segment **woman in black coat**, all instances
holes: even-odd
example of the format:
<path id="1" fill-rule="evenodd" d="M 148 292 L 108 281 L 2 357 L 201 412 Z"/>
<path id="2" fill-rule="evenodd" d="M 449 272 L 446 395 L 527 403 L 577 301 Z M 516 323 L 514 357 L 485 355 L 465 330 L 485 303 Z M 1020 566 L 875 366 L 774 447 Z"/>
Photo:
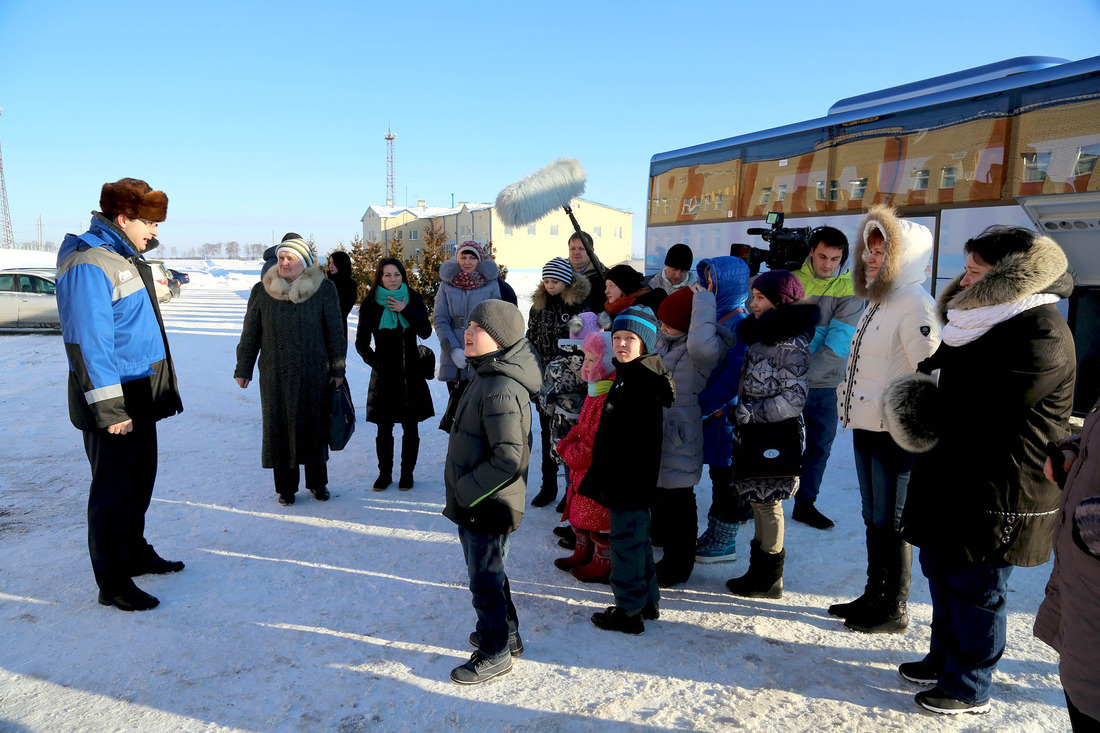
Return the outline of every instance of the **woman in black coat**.
<path id="1" fill-rule="evenodd" d="M 903 536 L 921 549 L 920 565 L 929 583 L 932 606 L 930 650 L 924 659 L 903 664 L 899 670 L 906 680 L 937 686 L 916 696 L 920 706 L 938 713 L 982 712 L 990 708 L 991 676 L 1006 646 L 1007 582 L 1013 566 L 1039 566 L 1050 558 L 1060 499 L 1059 488 L 1042 473 L 1048 444 L 1067 435 L 1075 375 L 1075 351 L 1072 337 L 1055 304 L 1074 288 L 1066 257 L 1055 241 L 1024 228 L 992 227 L 965 244 L 965 271 L 942 290 L 936 303 L 944 339 L 935 354 L 919 364 L 919 374 L 895 381 L 885 390 L 884 421 L 895 441 L 916 456 L 902 520 Z M 929 375 L 939 370 L 938 385 Z"/>
<path id="2" fill-rule="evenodd" d="M 338 250 L 331 253 L 328 258 L 327 269 L 329 278 L 336 287 L 339 298 L 340 308 L 346 330 L 348 317 L 357 299 L 357 285 L 353 277 L 350 257 L 347 252 Z"/>
<path id="3" fill-rule="evenodd" d="M 405 268 L 397 258 L 383 258 L 377 267 L 371 288 L 361 304 L 359 322 L 355 345 L 358 352 L 372 369 L 366 408 L 366 419 L 378 425 L 376 444 L 380 474 L 373 487 L 377 491 L 385 490 L 392 481 L 394 444 L 393 429 L 395 423 L 401 423 L 403 431 L 399 489 L 406 490 L 413 488 L 413 475 L 419 448 L 418 423 L 433 416 L 434 410 L 425 375 L 420 372 L 417 337 L 428 338 L 433 329 L 421 294 L 408 288 Z"/>

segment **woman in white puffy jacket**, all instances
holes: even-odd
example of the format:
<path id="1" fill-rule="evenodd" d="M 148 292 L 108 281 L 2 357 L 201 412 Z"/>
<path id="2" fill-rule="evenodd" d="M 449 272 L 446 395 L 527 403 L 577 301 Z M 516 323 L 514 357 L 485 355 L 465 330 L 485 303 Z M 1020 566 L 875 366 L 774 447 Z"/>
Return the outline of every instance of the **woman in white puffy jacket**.
<path id="1" fill-rule="evenodd" d="M 923 288 L 933 248 L 932 234 L 925 226 L 899 218 L 894 208 L 876 204 L 860 221 L 853 259 L 853 284 L 856 295 L 868 301 L 853 336 L 844 379 L 837 388 L 840 424 L 853 430 L 853 445 L 867 539 L 867 584 L 863 595 L 851 602 L 831 605 L 828 612 L 845 619 L 847 628 L 872 633 L 901 633 L 907 626 L 906 602 L 908 597 L 912 549 L 901 537 L 900 525 L 913 457 L 895 443 L 883 424 L 883 390 L 895 378 L 915 372 L 919 363 L 934 353 L 940 341 L 940 326 L 935 315 L 933 297 Z"/>

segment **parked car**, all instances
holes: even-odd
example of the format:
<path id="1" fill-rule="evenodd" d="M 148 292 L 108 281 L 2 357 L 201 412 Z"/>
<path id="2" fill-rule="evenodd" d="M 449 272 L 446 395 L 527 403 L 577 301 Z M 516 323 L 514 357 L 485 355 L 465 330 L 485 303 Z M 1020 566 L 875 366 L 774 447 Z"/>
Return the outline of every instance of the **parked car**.
<path id="1" fill-rule="evenodd" d="M 170 276 L 163 262 L 155 260 L 147 260 L 146 262 L 151 266 L 153 275 L 156 294 L 159 302 L 163 304 L 168 302 L 180 292 L 177 286 L 175 294 L 169 286 Z"/>
<path id="2" fill-rule="evenodd" d="M 56 294 L 56 270 L 52 269 L 25 268 L 27 269 L 11 269 L 0 271 L 0 328 L 60 328 L 60 322 Z"/>
<path id="3" fill-rule="evenodd" d="M 168 268 L 169 274 L 178 279 L 180 284 L 188 284 L 190 281 L 189 275 L 188 273 L 170 268 Z"/>

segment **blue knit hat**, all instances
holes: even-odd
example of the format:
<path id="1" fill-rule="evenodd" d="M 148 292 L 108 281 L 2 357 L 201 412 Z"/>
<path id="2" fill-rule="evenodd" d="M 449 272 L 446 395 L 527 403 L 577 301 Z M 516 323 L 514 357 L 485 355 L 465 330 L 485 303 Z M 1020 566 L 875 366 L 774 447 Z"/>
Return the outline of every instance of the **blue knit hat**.
<path id="1" fill-rule="evenodd" d="M 644 306 L 635 306 L 626 309 L 615 318 L 613 322 L 611 332 L 626 330 L 635 333 L 642 341 L 646 348 L 646 353 L 654 353 L 658 322 L 652 310 Z"/>

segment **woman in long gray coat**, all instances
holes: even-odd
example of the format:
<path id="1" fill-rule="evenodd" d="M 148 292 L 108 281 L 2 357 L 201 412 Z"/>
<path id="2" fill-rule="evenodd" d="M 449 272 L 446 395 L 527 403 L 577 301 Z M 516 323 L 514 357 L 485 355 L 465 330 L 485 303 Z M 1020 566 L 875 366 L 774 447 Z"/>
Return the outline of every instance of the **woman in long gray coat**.
<path id="1" fill-rule="evenodd" d="M 262 467 L 272 469 L 280 504 L 293 505 L 299 482 L 299 465 L 305 465 L 306 486 L 321 502 L 329 498 L 327 484 L 329 383 L 339 387 L 345 374 L 346 335 L 336 287 L 315 267 L 310 247 L 299 238 L 280 243 L 277 252 L 278 261 L 251 290 L 237 354 L 234 376 L 241 389 L 250 385 L 258 355 L 263 426 Z"/>
<path id="2" fill-rule="evenodd" d="M 488 257 L 481 246 L 476 241 L 465 241 L 456 250 L 454 259 L 445 261 L 440 267 L 440 282 L 433 310 L 433 323 L 440 345 L 440 352 L 438 379 L 447 383 L 451 390 L 459 382 L 470 380 L 473 372 L 467 367 L 464 353 L 464 336 L 469 314 L 477 304 L 490 299 L 501 299 L 501 289 L 498 281 L 499 269 L 495 261 Z"/>

